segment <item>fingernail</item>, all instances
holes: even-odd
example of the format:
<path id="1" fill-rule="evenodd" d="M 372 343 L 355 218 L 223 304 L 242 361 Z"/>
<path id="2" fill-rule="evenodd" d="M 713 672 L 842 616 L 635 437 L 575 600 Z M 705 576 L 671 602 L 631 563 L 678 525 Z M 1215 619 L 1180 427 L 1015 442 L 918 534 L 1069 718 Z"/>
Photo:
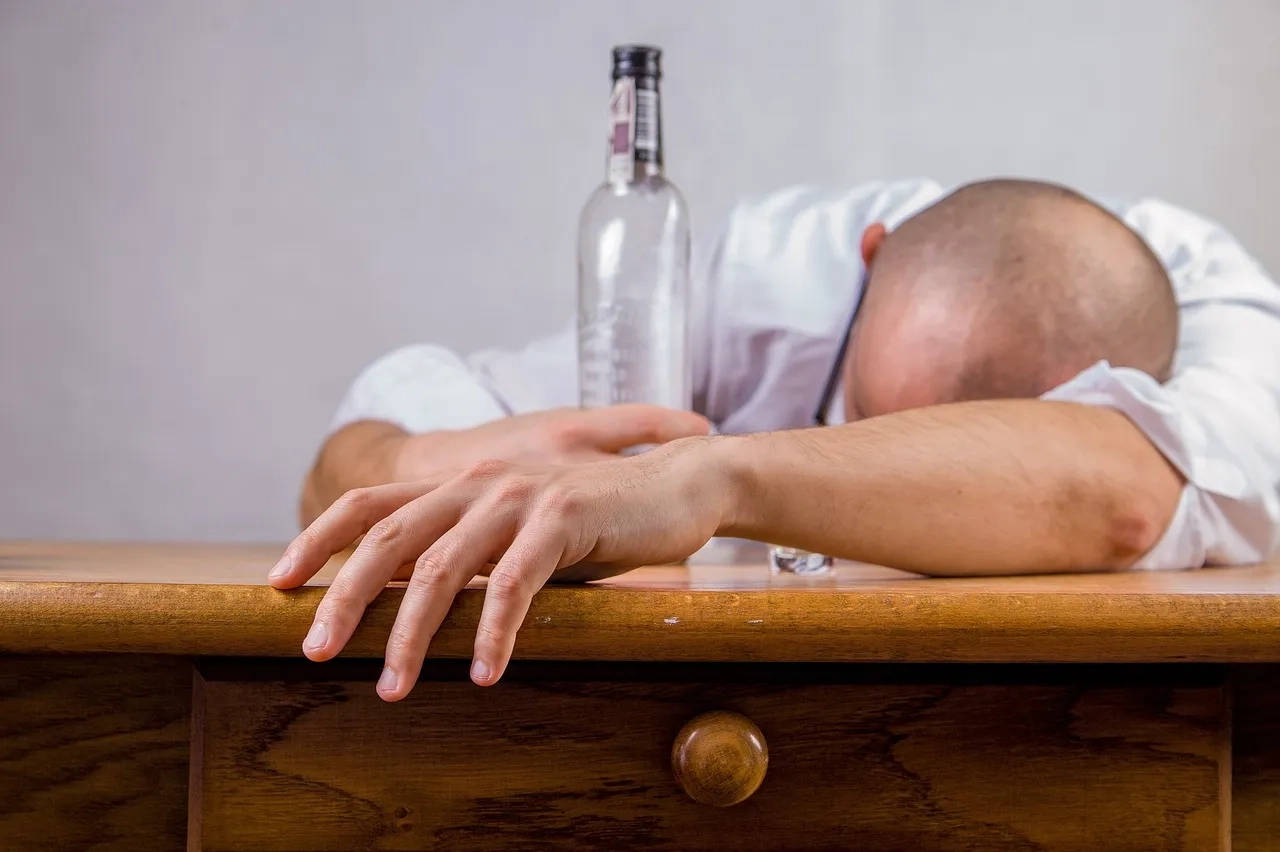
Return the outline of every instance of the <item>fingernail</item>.
<path id="1" fill-rule="evenodd" d="M 306 650 L 317 650 L 323 648 L 328 639 L 328 634 L 326 626 L 321 622 L 314 622 L 303 642 L 303 648 Z"/>
<path id="2" fill-rule="evenodd" d="M 381 693 L 392 692 L 396 689 L 398 681 L 396 673 L 389 667 L 384 667 L 377 683 L 376 690 Z"/>
<path id="3" fill-rule="evenodd" d="M 478 659 L 474 661 L 470 671 L 471 678 L 475 681 L 481 681 L 486 682 L 490 679 L 491 671 L 489 665 L 482 660 Z"/>
<path id="4" fill-rule="evenodd" d="M 272 580 L 283 576 L 291 570 L 293 562 L 291 554 L 286 552 L 269 572 L 268 579 Z"/>

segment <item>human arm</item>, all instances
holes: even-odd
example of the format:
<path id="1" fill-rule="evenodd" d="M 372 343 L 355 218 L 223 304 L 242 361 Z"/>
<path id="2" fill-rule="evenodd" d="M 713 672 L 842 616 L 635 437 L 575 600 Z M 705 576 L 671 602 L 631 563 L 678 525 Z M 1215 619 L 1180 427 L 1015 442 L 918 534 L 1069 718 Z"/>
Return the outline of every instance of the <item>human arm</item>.
<path id="1" fill-rule="evenodd" d="M 351 492 L 291 544 L 270 582 L 282 589 L 299 585 L 367 529 L 368 534 L 338 574 L 320 605 L 303 650 L 312 660 L 330 659 L 345 645 L 367 606 L 403 563 L 416 564 L 387 646 L 387 672 L 378 690 L 385 699 L 398 701 L 413 687 L 432 636 L 461 588 L 495 559 L 477 633 L 472 678 L 483 686 L 497 681 L 506 666 L 532 595 L 559 570 L 583 562 L 619 568 L 686 557 L 714 534 L 742 535 L 937 574 L 993 573 L 1114 568 L 1130 564 L 1156 539 L 1177 500 L 1179 477 L 1124 416 L 1104 408 L 1030 400 L 1006 400 L 955 404 L 888 415 L 841 427 L 677 441 L 643 455 L 580 465 L 516 465 L 486 461 L 459 475 Z"/>
<path id="2" fill-rule="evenodd" d="M 531 462 L 577 462 L 601 458 L 636 444 L 660 443 L 684 436 L 706 434 L 710 424 L 700 415 L 641 405 L 624 405 L 588 412 L 575 410 L 577 378 L 574 334 L 567 329 L 516 350 L 485 349 L 464 359 L 440 345 L 420 344 L 399 348 L 375 361 L 354 380 L 341 403 L 302 488 L 299 513 L 304 528 L 345 491 L 378 484 L 419 479 L 489 458 Z"/>
<path id="3" fill-rule="evenodd" d="M 914 409 L 833 428 L 744 436 L 738 446 L 723 450 L 739 496 L 726 532 L 933 575 L 1002 574 L 1121 569 L 1130 566 L 1158 540 L 1177 503 L 1182 479 L 1128 418 L 1107 408 L 1036 400 L 991 400 Z"/>

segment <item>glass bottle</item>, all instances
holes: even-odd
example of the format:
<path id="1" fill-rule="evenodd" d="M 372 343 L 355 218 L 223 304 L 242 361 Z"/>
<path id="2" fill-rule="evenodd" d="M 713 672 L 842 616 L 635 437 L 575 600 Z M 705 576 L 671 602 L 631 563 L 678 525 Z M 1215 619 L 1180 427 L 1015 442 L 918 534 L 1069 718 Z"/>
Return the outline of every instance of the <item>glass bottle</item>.
<path id="1" fill-rule="evenodd" d="M 678 189 L 664 176 L 660 98 L 661 50 L 650 46 L 628 45 L 613 48 L 612 91 L 610 101 L 606 180 L 588 199 L 580 218 L 578 237 L 578 332 L 580 401 L 583 408 L 634 402 L 686 409 L 691 406 L 688 324 L 690 234 L 687 207 Z"/>

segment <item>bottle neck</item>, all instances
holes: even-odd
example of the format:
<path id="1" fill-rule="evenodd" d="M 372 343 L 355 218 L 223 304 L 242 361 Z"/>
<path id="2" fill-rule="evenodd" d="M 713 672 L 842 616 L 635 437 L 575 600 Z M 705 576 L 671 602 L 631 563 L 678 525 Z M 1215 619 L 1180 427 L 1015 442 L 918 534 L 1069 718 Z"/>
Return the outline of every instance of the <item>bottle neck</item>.
<path id="1" fill-rule="evenodd" d="M 627 183 L 662 174 L 663 168 L 662 131 L 659 87 L 657 77 L 644 75 L 620 76 L 614 83 L 610 101 L 610 133 L 608 142 L 607 175 L 609 181 Z"/>

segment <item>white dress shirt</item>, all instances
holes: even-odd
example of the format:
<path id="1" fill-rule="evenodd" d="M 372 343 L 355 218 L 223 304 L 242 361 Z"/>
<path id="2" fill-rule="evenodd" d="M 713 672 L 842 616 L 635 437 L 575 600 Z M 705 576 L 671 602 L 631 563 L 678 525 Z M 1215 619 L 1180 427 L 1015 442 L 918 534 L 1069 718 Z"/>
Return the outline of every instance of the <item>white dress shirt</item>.
<path id="1" fill-rule="evenodd" d="M 1180 311 L 1179 339 L 1170 380 L 1162 384 L 1140 371 L 1099 362 L 1042 397 L 1112 407 L 1126 414 L 1187 480 L 1165 535 L 1134 567 L 1164 570 L 1267 559 L 1280 545 L 1280 288 L 1228 233 L 1213 223 L 1157 199 L 1134 203 L 1106 205 L 1144 238 L 1170 274 Z M 864 269 L 859 246 L 863 229 L 878 221 L 891 228 L 945 194 L 942 186 L 927 180 L 871 183 L 836 191 L 797 187 L 741 204 L 733 211 L 710 259 L 694 276 L 691 318 L 694 406 L 726 434 L 810 426 L 845 327 L 860 296 Z M 517 350 L 485 349 L 464 358 L 442 347 L 423 343 L 398 349 L 368 367 L 354 382 L 332 422 L 332 430 L 362 419 L 388 420 L 412 432 L 469 427 L 511 414 L 577 404 L 576 342 L 572 327 Z M 835 393 L 827 422 L 843 423 L 842 392 Z"/>

